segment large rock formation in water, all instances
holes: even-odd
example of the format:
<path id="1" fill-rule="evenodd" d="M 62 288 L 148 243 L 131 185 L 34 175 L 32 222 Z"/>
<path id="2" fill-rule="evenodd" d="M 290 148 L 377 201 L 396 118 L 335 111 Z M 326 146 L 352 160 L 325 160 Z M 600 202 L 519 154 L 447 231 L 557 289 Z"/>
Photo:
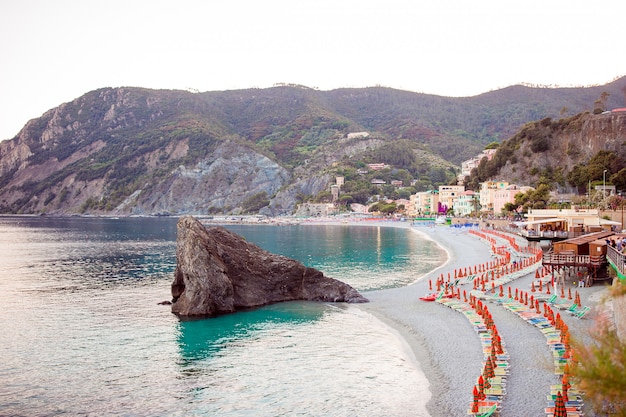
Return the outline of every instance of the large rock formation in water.
<path id="1" fill-rule="evenodd" d="M 303 300 L 358 303 L 368 301 L 352 287 L 340 281 L 324 276 L 322 272 L 305 266 L 298 261 L 270 253 L 247 241 L 238 235 L 220 226 L 205 227 L 195 218 L 188 216 L 179 219 L 177 229 L 177 264 L 172 290 L 173 299 L 172 312 L 182 316 L 213 316 L 288 300 Z"/>

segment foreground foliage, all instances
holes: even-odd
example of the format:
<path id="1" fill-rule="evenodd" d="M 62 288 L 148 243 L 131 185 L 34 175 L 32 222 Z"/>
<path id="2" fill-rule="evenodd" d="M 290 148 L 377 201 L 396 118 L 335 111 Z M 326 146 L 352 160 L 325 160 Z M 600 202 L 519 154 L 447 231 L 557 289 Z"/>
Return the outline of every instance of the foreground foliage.
<path id="1" fill-rule="evenodd" d="M 619 336 L 615 328 L 606 322 L 599 322 L 593 335 L 593 343 L 586 345 L 580 342 L 574 343 L 574 348 L 576 363 L 573 372 L 579 387 L 585 394 L 585 398 L 589 399 L 597 410 L 610 415 L 622 417 L 626 416 L 626 343 Z M 612 292 L 612 297 L 626 297 L 626 284 L 617 283 Z"/>

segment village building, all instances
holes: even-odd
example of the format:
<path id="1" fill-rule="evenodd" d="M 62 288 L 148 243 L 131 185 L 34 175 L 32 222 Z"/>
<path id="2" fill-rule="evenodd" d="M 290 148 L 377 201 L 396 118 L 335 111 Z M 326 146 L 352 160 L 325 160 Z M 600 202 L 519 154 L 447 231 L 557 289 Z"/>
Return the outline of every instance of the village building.
<path id="1" fill-rule="evenodd" d="M 498 214 L 502 213 L 503 209 L 507 203 L 515 203 L 515 195 L 521 193 L 525 193 L 533 189 L 532 187 L 520 186 L 513 184 L 507 186 L 504 188 L 496 188 L 493 193 L 493 213 Z"/>
<path id="2" fill-rule="evenodd" d="M 294 215 L 297 217 L 325 217 L 331 215 L 336 214 L 338 210 L 334 204 L 330 203 L 303 203 L 298 205 L 297 209 Z"/>
<path id="3" fill-rule="evenodd" d="M 525 237 L 529 240 L 562 240 L 576 237 L 592 232 L 611 231 L 616 229 L 621 226 L 620 222 L 608 220 L 601 218 L 598 209 L 587 209 L 575 207 L 571 209 L 530 209 L 524 221 L 514 223 L 519 229 L 519 234 Z"/>
<path id="4" fill-rule="evenodd" d="M 390 168 L 390 166 L 386 164 L 382 163 L 373 163 L 371 164 L 367 164 L 368 168 L 374 171 L 378 171 L 382 170 L 386 168 Z"/>
<path id="5" fill-rule="evenodd" d="M 331 196 L 332 194 L 332 200 L 333 202 L 337 202 L 339 198 L 340 192 L 340 186 L 335 184 L 330 186 Z"/>
<path id="6" fill-rule="evenodd" d="M 439 187 L 439 203 L 447 208 L 452 208 L 456 199 L 459 195 L 465 191 L 465 187 L 462 185 L 443 185 Z"/>
<path id="7" fill-rule="evenodd" d="M 463 183 L 465 178 L 466 177 L 471 175 L 471 171 L 479 165 L 483 158 L 487 158 L 487 160 L 491 160 L 496 153 L 496 149 L 484 149 L 482 153 L 468 160 L 462 161 L 461 166 L 461 173 L 458 175 L 457 179 L 459 183 Z"/>
<path id="8" fill-rule="evenodd" d="M 436 215 L 438 210 L 439 202 L 439 197 L 438 192 L 433 190 L 423 192 L 419 192 L 410 196 L 410 206 L 412 210 L 411 212 L 407 212 L 408 215 L 415 217 Z"/>
<path id="9" fill-rule="evenodd" d="M 496 191 L 506 189 L 509 185 L 509 183 L 505 181 L 487 181 L 479 184 L 481 186 L 479 195 L 480 197 L 481 212 L 489 214 L 500 214 L 494 212 L 494 200 Z"/>
<path id="10" fill-rule="evenodd" d="M 480 207 L 479 206 L 478 195 L 474 191 L 468 190 L 461 193 L 455 200 L 452 207 L 455 215 L 460 217 L 467 216 L 478 213 Z"/>

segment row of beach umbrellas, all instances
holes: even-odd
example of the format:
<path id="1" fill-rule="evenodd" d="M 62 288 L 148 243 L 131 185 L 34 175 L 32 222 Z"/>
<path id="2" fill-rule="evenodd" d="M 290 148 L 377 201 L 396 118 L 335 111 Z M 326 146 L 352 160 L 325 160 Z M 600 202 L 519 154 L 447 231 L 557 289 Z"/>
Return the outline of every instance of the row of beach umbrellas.
<path id="1" fill-rule="evenodd" d="M 492 295 L 499 286 L 499 297 L 504 300 L 504 284 L 496 285 L 504 275 L 511 274 L 532 266 L 541 261 L 541 252 L 527 247 L 520 247 L 515 238 L 499 232 L 488 230 L 480 231 L 470 230 L 470 232 L 491 243 L 492 252 L 498 256 L 498 260 L 453 271 L 455 280 L 453 283 L 449 273 L 447 283 L 442 273 L 436 281 L 437 292 L 443 291 L 461 302 L 461 291 L 457 286 L 469 281 L 459 278 L 473 276 L 474 289 L 485 293 L 489 282 Z M 482 319 L 483 325 L 490 334 L 489 341 L 489 353 L 486 357 L 482 372 L 473 388 L 471 405 L 468 414 L 479 416 L 491 415 L 498 408 L 504 394 L 503 389 L 500 396 L 486 395 L 492 385 L 491 381 L 495 376 L 496 366 L 508 366 L 499 359 L 504 353 L 502 342 L 487 306 L 471 294 L 468 301 L 467 292 L 463 290 L 463 301 L 471 306 Z M 561 318 L 559 313 L 555 314 L 548 304 L 544 302 L 543 315 L 560 333 L 560 339 L 563 349 L 559 351 L 560 358 L 568 360 L 571 358 L 571 348 L 569 344 L 569 330 Z M 537 288 L 532 284 L 530 293 L 515 288 L 514 293 L 509 285 L 508 290 L 508 301 L 512 300 L 537 314 L 541 314 L 540 300 L 534 297 L 535 291 L 543 292 L 543 287 L 540 280 Z M 567 417 L 567 409 L 569 382 L 567 362 L 562 375 L 562 384 L 554 399 L 554 406 L 552 412 L 555 417 Z M 492 234 L 507 241 L 507 245 L 519 253 L 528 254 L 528 258 L 516 263 L 514 267 L 510 265 L 511 256 L 507 251 L 507 246 L 497 246 L 497 239 L 487 234 Z M 539 268 L 535 276 L 545 274 L 545 268 Z M 504 384 L 506 376 L 497 379 L 499 384 Z M 576 290 L 575 302 L 580 303 L 580 296 Z M 568 290 L 568 300 L 572 299 L 571 290 Z M 438 300 L 445 304 L 449 297 Z M 565 298 L 564 289 L 561 288 L 561 297 Z M 549 285 L 545 285 L 549 295 Z M 431 291 L 433 283 L 429 283 Z M 485 401 L 488 397 L 492 401 Z"/>

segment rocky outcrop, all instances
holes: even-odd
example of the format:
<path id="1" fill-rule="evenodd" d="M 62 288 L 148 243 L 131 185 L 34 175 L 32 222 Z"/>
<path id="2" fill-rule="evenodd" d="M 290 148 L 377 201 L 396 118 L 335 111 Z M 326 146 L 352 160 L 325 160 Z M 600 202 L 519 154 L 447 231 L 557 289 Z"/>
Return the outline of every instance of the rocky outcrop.
<path id="1" fill-rule="evenodd" d="M 182 316 L 213 316 L 284 301 L 301 300 L 359 303 L 368 301 L 352 287 L 337 280 L 324 276 L 322 272 L 305 266 L 298 261 L 268 252 L 221 226 L 204 227 L 196 218 L 186 216 L 179 220 L 177 228 L 177 262 L 174 281 L 171 288 L 173 299 L 172 312 Z"/>

